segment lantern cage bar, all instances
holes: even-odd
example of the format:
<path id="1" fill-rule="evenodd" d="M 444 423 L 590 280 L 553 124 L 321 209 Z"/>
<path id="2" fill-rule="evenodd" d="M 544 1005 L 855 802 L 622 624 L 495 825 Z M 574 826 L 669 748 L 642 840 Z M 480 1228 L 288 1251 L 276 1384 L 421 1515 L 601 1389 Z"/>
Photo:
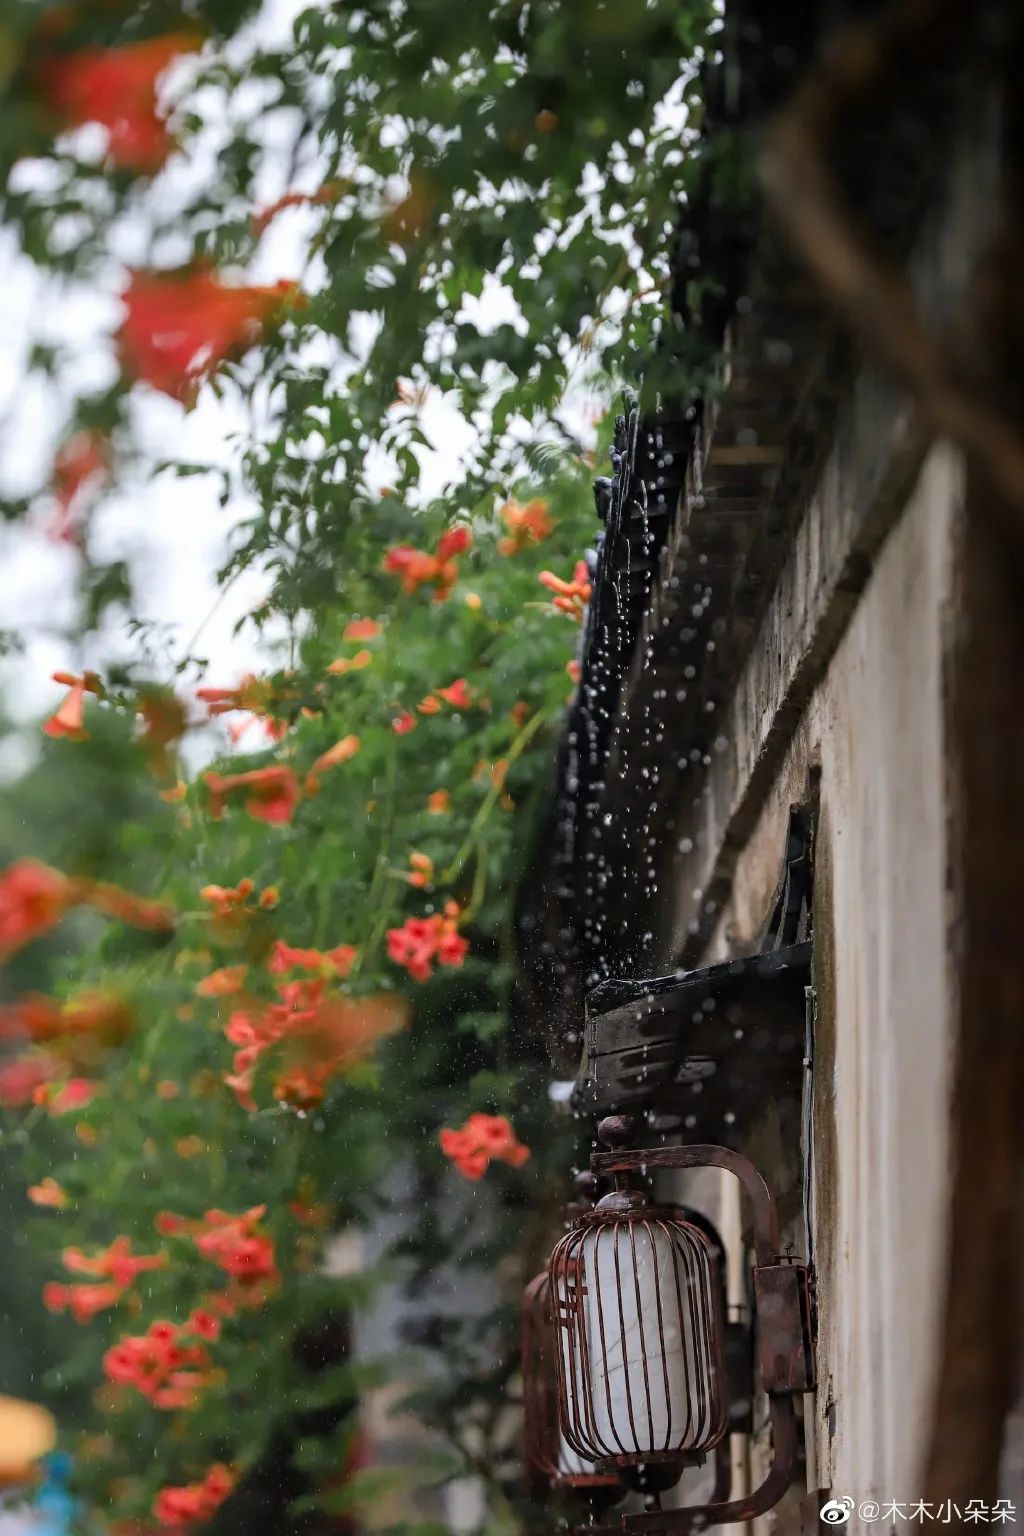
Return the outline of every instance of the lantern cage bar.
<path id="1" fill-rule="evenodd" d="M 626 1488 L 615 1472 L 600 1471 L 567 1442 L 559 1427 L 555 1362 L 555 1335 L 549 1274 L 545 1271 L 530 1282 L 524 1293 L 522 1316 L 522 1355 L 525 1459 L 529 1468 L 561 1489 L 582 1492 L 593 1502 L 610 1503 L 623 1496 Z"/>

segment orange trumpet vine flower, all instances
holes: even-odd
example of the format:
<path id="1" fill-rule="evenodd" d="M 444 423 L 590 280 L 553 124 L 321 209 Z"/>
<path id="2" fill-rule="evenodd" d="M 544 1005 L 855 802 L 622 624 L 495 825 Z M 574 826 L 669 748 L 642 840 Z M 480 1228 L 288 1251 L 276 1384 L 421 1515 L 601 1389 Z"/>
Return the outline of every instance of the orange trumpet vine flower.
<path id="1" fill-rule="evenodd" d="M 391 961 L 405 968 L 414 981 L 424 982 L 431 978 L 433 961 L 443 967 L 461 967 L 469 947 L 468 941 L 457 932 L 459 909 L 455 902 L 448 901 L 443 911 L 426 918 L 409 917 L 400 928 L 389 929 L 386 934 L 388 955 Z"/>
<path id="2" fill-rule="evenodd" d="M 244 791 L 244 806 L 249 816 L 272 825 L 283 825 L 290 822 L 302 793 L 296 774 L 290 767 L 273 765 L 265 768 L 235 775 L 223 776 L 211 771 L 204 775 L 204 781 L 210 793 L 212 817 L 217 820 L 222 816 L 228 796 L 238 790 Z"/>
<path id="3" fill-rule="evenodd" d="M 44 734 L 54 738 L 65 737 L 75 740 L 87 739 L 88 733 L 84 727 L 84 699 L 87 692 L 98 696 L 102 694 L 102 684 L 97 674 L 88 671 L 80 675 L 57 671 L 52 676 L 53 680 L 69 688 L 69 692 L 57 710 L 42 726 Z"/>
<path id="4" fill-rule="evenodd" d="M 524 507 L 512 500 L 501 509 L 501 515 L 508 534 L 498 541 L 498 551 L 504 556 L 511 556 L 548 537 L 555 527 L 547 514 L 547 502 L 541 499 L 534 499 Z"/>
<path id="5" fill-rule="evenodd" d="M 114 1239 L 108 1248 L 94 1255 L 88 1255 L 75 1246 L 63 1250 L 62 1260 L 69 1273 L 109 1279 L 123 1289 L 133 1284 L 140 1274 L 166 1268 L 168 1261 L 167 1254 L 161 1251 L 151 1254 L 133 1254 L 131 1240 L 123 1235 Z"/>
<path id="6" fill-rule="evenodd" d="M 592 594 L 592 586 L 585 561 L 578 561 L 575 567 L 572 580 L 566 581 L 546 570 L 539 574 L 539 581 L 556 595 L 552 598 L 553 606 L 578 622 L 582 622 L 585 608 Z"/>
<path id="7" fill-rule="evenodd" d="M 467 526 L 461 525 L 450 529 L 438 541 L 434 555 L 407 545 L 396 546 L 389 551 L 384 562 L 385 572 L 401 576 L 403 593 L 412 594 L 422 585 L 433 584 L 435 601 L 446 601 L 458 577 L 458 566 L 456 557 L 468 551 L 472 544 L 472 532 Z"/>
<path id="8" fill-rule="evenodd" d="M 57 925 L 70 907 L 76 904 L 75 884 L 67 876 L 35 860 L 25 859 L 16 862 L 0 875 L 0 961 L 36 937 Z"/>
<path id="9" fill-rule="evenodd" d="M 362 649 L 350 658 L 339 658 L 331 662 L 326 669 L 328 675 L 343 675 L 349 672 L 364 669 L 372 663 L 373 655 L 368 649 Z"/>
<path id="10" fill-rule="evenodd" d="M 235 1476 L 226 1465 L 219 1463 L 212 1466 L 200 1482 L 178 1486 L 166 1486 L 160 1490 L 153 1505 L 153 1514 L 160 1525 L 173 1527 L 179 1530 L 195 1523 L 208 1521 L 232 1491 L 235 1483 Z"/>
<path id="11" fill-rule="evenodd" d="M 470 707 L 473 701 L 472 693 L 464 678 L 458 678 L 450 685 L 437 690 L 437 696 L 456 709 L 464 709 Z"/>
<path id="12" fill-rule="evenodd" d="M 351 734 L 342 738 L 317 758 L 306 778 L 304 787 L 307 793 L 315 793 L 319 786 L 319 776 L 324 772 L 348 761 L 358 754 L 361 745 L 359 737 Z"/>
<path id="13" fill-rule="evenodd" d="M 466 1179 L 476 1180 L 482 1177 L 491 1159 L 503 1161 L 514 1167 L 521 1167 L 531 1156 L 529 1148 L 519 1142 L 507 1117 L 475 1113 L 469 1117 L 461 1129 L 444 1128 L 440 1132 L 439 1138 L 442 1149 Z"/>
<path id="14" fill-rule="evenodd" d="M 380 624 L 372 618 L 363 618 L 350 621 L 343 631 L 342 640 L 364 642 L 379 637 L 382 632 Z"/>
<path id="15" fill-rule="evenodd" d="M 114 1306 L 122 1299 L 123 1291 L 117 1284 L 106 1282 L 70 1285 L 49 1281 L 43 1288 L 43 1305 L 50 1312 L 55 1314 L 69 1309 L 76 1322 L 83 1325 L 91 1322 L 99 1312 Z"/>
<path id="16" fill-rule="evenodd" d="M 324 976 L 347 977 L 352 971 L 358 952 L 354 946 L 343 944 L 327 951 L 311 948 L 300 948 L 291 946 L 281 940 L 276 940 L 267 969 L 274 974 L 283 974 L 293 969 L 304 969 L 318 972 Z"/>
<path id="17" fill-rule="evenodd" d="M 71 907 L 86 904 L 134 926 L 156 931 L 173 927 L 174 917 L 170 909 L 161 904 L 143 899 L 115 885 L 67 876 L 35 860 L 18 860 L 0 875 L 0 960 L 56 925 Z"/>
<path id="18" fill-rule="evenodd" d="M 204 997 L 217 997 L 235 994 L 242 990 L 248 969 L 245 963 L 234 966 L 220 968 L 201 980 L 196 987 L 197 994 Z"/>
<path id="19" fill-rule="evenodd" d="M 85 1108 L 95 1098 L 97 1090 L 96 1084 L 84 1077 L 73 1077 L 58 1085 L 51 1081 L 40 1086 L 33 1094 L 33 1102 L 44 1107 L 50 1115 L 61 1115 Z"/>
<path id="20" fill-rule="evenodd" d="M 27 1191 L 27 1197 L 32 1204 L 45 1209 L 64 1209 L 68 1204 L 68 1196 L 62 1187 L 52 1177 L 48 1176 L 42 1179 L 40 1183 L 29 1187 Z"/>

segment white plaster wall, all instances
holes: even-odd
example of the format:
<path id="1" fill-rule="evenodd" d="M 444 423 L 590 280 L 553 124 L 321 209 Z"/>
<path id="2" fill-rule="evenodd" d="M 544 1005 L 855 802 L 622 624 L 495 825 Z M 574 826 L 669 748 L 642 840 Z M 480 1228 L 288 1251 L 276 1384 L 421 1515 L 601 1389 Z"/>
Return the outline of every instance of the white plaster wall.
<path id="1" fill-rule="evenodd" d="M 816 941 L 819 1028 L 813 1168 L 815 1207 L 812 1222 L 820 1301 L 819 1372 L 815 1435 L 816 1485 L 863 1500 L 911 1502 L 922 1495 L 920 1464 L 928 1429 L 946 1244 L 951 1032 L 954 1017 L 947 886 L 949 841 L 942 661 L 949 618 L 954 516 L 960 497 L 959 463 L 941 447 L 930 454 L 906 511 L 886 543 L 852 620 L 812 700 L 737 868 L 733 891 L 707 958 L 735 953 L 757 932 L 778 876 L 789 802 L 802 797 L 810 765 L 821 763 L 821 818 L 817 856 Z M 845 1529 L 884 1530 L 855 1519 Z"/>

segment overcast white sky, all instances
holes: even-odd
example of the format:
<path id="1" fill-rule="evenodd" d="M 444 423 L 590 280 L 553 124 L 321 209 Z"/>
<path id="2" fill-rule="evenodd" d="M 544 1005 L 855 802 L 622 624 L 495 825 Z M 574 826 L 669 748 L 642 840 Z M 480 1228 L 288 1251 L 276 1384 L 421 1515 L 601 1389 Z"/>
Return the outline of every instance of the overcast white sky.
<path id="1" fill-rule="evenodd" d="M 239 503 L 220 509 L 215 477 L 180 480 L 143 471 L 101 500 L 89 534 L 98 559 L 129 559 L 137 582 L 138 607 L 142 615 L 174 624 L 182 643 L 206 620 L 201 643 L 227 684 L 260 662 L 252 634 L 231 635 L 237 619 L 261 601 L 266 585 L 256 573 L 240 578 L 219 604 L 215 573 L 225 554 L 232 526 L 250 509 Z M 108 338 L 118 322 L 119 263 L 112 260 L 109 289 L 61 290 L 19 253 L 11 236 L 0 231 L 0 332 L 6 341 L 0 358 L 0 483 L 6 493 L 25 494 L 45 484 L 66 411 L 61 389 L 26 378 L 26 360 L 31 344 L 51 337 L 74 347 L 75 360 L 65 390 L 105 386 L 116 370 Z M 78 557 L 73 549 L 53 544 L 39 525 L 0 530 L 0 625 L 21 634 L 25 651 L 0 666 L 0 682 L 5 710 L 16 721 L 34 719 L 62 696 L 60 686 L 49 681 L 52 671 L 101 661 L 125 640 L 115 634 L 106 635 L 87 656 L 71 654 L 64 635 L 73 619 Z M 219 464 L 231 458 L 231 435 L 247 427 L 237 403 L 217 401 L 208 389 L 192 412 L 146 387 L 136 389 L 135 416 L 139 440 L 151 464 L 169 456 Z M 268 43 L 285 42 L 302 0 L 268 0 L 257 30 Z M 282 228 L 284 248 L 266 251 L 267 280 L 293 275 L 299 252 Z"/>
<path id="2" fill-rule="evenodd" d="M 98 560 L 128 559 L 136 580 L 137 610 L 141 616 L 174 625 L 180 647 L 202 626 L 198 652 L 211 658 L 210 680 L 230 684 L 265 661 L 253 630 L 232 634 L 238 619 L 262 602 L 268 583 L 257 573 L 247 573 L 221 594 L 215 579 L 235 524 L 253 509 L 242 500 L 220 508 L 216 476 L 179 479 L 144 466 L 101 500 L 90 523 L 90 544 Z M 116 375 L 109 338 L 121 312 L 115 296 L 123 268 L 112 260 L 108 290 L 58 287 L 18 252 L 14 238 L 0 230 L 0 467 L 0 484 L 7 494 L 27 494 L 46 483 L 60 437 L 69 393 L 77 389 L 106 386 Z M 74 595 L 79 558 L 72 548 L 52 543 L 45 532 L 46 504 L 33 524 L 0 528 L 0 625 L 21 635 L 24 651 L 0 664 L 0 686 L 5 712 L 16 722 L 35 723 L 64 693 L 49 677 L 54 670 L 97 666 L 131 644 L 115 627 L 75 654 L 66 637 L 74 619 Z M 214 464 L 231 462 L 234 439 L 249 429 L 239 402 L 217 399 L 207 388 L 192 411 L 144 386 L 138 386 L 133 407 L 138 441 L 149 466 L 169 457 Z M 269 282 L 297 275 L 303 255 L 304 216 L 300 210 L 279 216 L 262 242 L 252 281 Z M 426 433 L 444 446 L 426 465 L 426 493 L 441 489 L 467 439 L 464 427 L 440 399 L 428 401 L 423 415 Z M 26 362 L 32 344 L 53 339 L 74 351 L 73 364 L 58 387 L 28 378 Z M 269 0 L 257 32 L 264 45 L 283 42 L 305 0 Z M 279 165 L 274 165 L 273 116 L 268 123 L 267 202 L 283 190 L 287 142 L 282 121 Z M 7 745 L 3 768 L 8 774 L 30 759 L 34 733 Z M 120 254 L 130 260 L 131 231 L 120 231 Z M 170 165 L 163 178 L 186 177 L 193 168 Z M 27 178 L 45 171 L 30 165 L 21 170 Z"/>

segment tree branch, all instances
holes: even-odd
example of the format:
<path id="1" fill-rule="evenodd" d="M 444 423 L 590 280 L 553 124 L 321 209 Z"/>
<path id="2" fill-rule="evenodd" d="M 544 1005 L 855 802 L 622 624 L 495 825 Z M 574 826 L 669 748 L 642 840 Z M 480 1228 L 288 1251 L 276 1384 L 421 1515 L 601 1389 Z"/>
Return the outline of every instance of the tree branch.
<path id="1" fill-rule="evenodd" d="M 934 335 L 922 316 L 906 274 L 883 260 L 863 238 L 825 158 L 836 126 L 850 108 L 910 67 L 917 72 L 929 55 L 960 38 L 973 7 L 964 0 L 903 0 L 877 20 L 852 27 L 823 62 L 811 72 L 767 135 L 759 169 L 762 186 L 781 228 L 829 298 L 865 343 L 902 383 L 936 433 L 961 446 L 1002 494 L 992 502 L 1014 541 L 1024 540 L 1024 443 L 995 398 L 980 389 L 943 338 Z"/>

